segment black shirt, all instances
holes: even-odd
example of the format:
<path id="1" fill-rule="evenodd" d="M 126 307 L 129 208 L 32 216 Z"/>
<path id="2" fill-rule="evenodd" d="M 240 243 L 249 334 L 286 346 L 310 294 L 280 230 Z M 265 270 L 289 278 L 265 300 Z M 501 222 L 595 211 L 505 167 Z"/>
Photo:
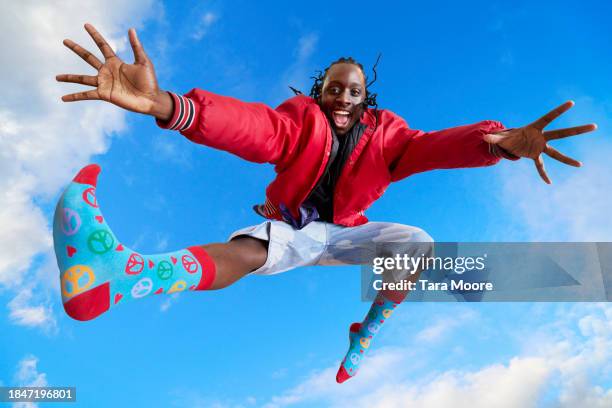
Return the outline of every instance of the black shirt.
<path id="1" fill-rule="evenodd" d="M 325 170 L 314 188 L 306 200 L 304 204 L 314 206 L 317 210 L 320 221 L 333 222 L 333 195 L 336 184 L 346 161 L 349 157 L 358 143 L 366 128 L 364 124 L 358 122 L 343 136 L 338 137 L 332 127 L 332 149 Z"/>

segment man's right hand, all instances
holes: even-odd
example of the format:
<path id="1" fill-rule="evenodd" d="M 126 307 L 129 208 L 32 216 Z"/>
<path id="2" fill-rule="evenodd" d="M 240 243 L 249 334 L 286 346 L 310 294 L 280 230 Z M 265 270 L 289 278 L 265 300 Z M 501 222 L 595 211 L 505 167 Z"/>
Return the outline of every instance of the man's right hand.
<path id="1" fill-rule="evenodd" d="M 96 87 L 96 89 L 87 91 L 69 94 L 62 97 L 63 102 L 70 102 L 86 100 L 104 100 L 127 110 L 151 115 L 161 120 L 169 120 L 172 115 L 173 107 L 172 100 L 169 94 L 159 89 L 153 65 L 146 54 L 133 28 L 128 33 L 135 60 L 133 64 L 126 64 L 117 56 L 105 40 L 91 24 L 85 24 L 85 29 L 90 35 L 101 51 L 105 59 L 104 64 L 93 54 L 69 39 L 64 40 L 64 45 L 68 47 L 98 71 L 96 76 L 85 75 L 63 74 L 56 76 L 56 81 L 75 83 Z"/>

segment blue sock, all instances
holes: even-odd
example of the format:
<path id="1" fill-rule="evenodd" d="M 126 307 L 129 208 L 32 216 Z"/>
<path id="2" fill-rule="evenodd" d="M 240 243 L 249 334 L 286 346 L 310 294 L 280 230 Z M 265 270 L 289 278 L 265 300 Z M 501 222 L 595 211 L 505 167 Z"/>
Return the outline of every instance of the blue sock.
<path id="1" fill-rule="evenodd" d="M 380 294 L 372 304 L 370 309 L 363 322 L 359 323 L 355 322 L 349 327 L 349 348 L 341 364 L 336 377 L 336 382 L 341 383 L 356 375 L 362 361 L 370 347 L 374 338 L 387 318 L 391 316 L 398 303 L 386 299 Z"/>
<path id="2" fill-rule="evenodd" d="M 54 247 L 60 272 L 62 298 L 65 310 L 72 317 L 78 320 L 91 320 L 120 303 L 144 297 L 150 294 L 173 293 L 185 290 L 204 290 L 212 285 L 215 275 L 215 264 L 202 247 L 191 247 L 173 252 L 151 255 L 143 255 L 121 244 L 107 224 L 101 212 L 95 195 L 97 178 L 101 168 L 96 165 L 89 165 L 82 169 L 66 189 L 59 201 L 55 212 L 53 229 Z"/>

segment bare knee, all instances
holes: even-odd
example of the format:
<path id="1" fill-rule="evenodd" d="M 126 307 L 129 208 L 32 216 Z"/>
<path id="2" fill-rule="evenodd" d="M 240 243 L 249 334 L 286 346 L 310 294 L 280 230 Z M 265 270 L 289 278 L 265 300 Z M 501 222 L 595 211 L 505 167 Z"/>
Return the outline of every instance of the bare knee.
<path id="1" fill-rule="evenodd" d="M 245 266 L 247 266 L 249 272 L 257 269 L 264 265 L 267 259 L 268 253 L 267 247 L 269 242 L 247 236 L 238 236 L 227 243 L 227 244 Z"/>
<path id="2" fill-rule="evenodd" d="M 263 266 L 267 258 L 267 242 L 249 237 L 238 237 L 229 242 L 204 245 L 203 247 L 211 257 L 215 264 L 216 270 L 215 279 L 210 289 L 220 289 L 229 286 L 251 272 Z"/>

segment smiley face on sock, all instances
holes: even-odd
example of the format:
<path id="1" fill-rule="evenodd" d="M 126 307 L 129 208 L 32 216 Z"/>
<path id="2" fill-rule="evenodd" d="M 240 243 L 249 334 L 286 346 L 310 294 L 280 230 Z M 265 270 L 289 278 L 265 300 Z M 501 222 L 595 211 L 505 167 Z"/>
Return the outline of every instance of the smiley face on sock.
<path id="1" fill-rule="evenodd" d="M 382 313 L 384 317 L 385 318 L 389 318 L 391 315 L 393 311 L 392 309 L 384 309 Z"/>
<path id="2" fill-rule="evenodd" d="M 360 338 L 360 345 L 365 349 L 369 348 L 370 344 L 370 339 L 365 337 L 361 337 L 363 338 Z"/>

